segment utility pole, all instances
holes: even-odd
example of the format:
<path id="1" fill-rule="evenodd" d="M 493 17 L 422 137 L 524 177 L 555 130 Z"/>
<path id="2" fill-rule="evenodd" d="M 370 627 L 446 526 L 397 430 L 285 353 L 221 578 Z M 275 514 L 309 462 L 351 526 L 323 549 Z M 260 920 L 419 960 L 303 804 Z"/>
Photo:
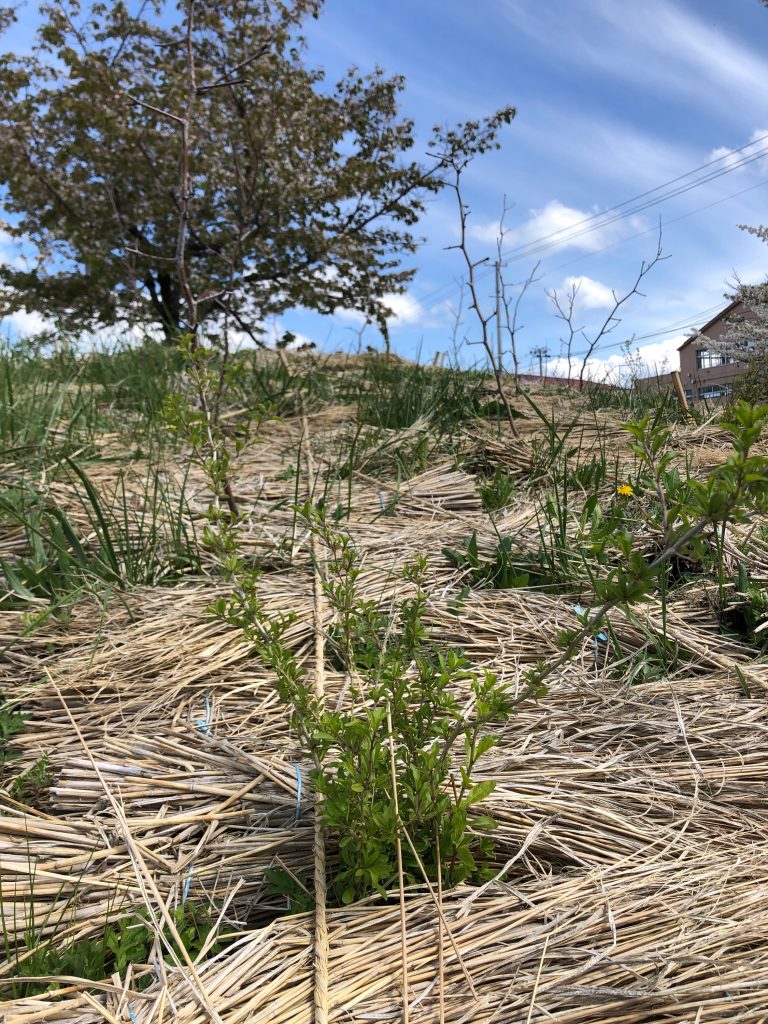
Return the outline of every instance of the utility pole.
<path id="1" fill-rule="evenodd" d="M 502 293 L 501 270 L 501 263 L 499 259 L 495 262 L 496 274 L 496 309 L 497 331 L 497 357 L 499 373 L 503 373 L 503 362 L 502 325 Z"/>
<path id="2" fill-rule="evenodd" d="M 541 378 L 544 376 L 543 371 L 543 360 L 551 355 L 546 347 L 540 347 L 532 349 L 532 354 L 534 357 L 538 357 L 539 365 L 539 377 Z"/>

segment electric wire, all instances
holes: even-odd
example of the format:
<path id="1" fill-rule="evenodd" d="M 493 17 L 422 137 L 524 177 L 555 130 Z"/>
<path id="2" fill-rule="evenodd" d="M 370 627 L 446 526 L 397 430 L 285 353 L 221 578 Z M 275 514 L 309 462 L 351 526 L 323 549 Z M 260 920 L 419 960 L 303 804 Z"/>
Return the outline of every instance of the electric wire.
<path id="1" fill-rule="evenodd" d="M 647 197 L 691 176 L 767 139 L 767 134 L 742 146 L 656 187 L 568 227 L 533 240 L 524 246 L 502 252 L 502 258 L 508 263 L 558 248 L 590 233 L 690 191 L 747 165 L 768 155 L 768 146 L 730 165 L 687 184 L 682 188 L 670 191 L 639 207 L 634 207 L 613 218 L 605 219 L 605 215 Z M 762 186 L 764 181 L 671 219 L 666 224 L 674 223 Z M 593 256 L 657 229 L 653 228 L 639 232 L 576 258 L 578 260 Z M 437 298 L 454 290 L 457 284 L 454 280 L 419 296 L 421 302 Z M 478 272 L 477 278 L 482 279 L 490 274 L 491 269 Z M 580 224 L 591 225 L 577 232 L 573 231 Z M 558 237 L 565 231 L 575 232 L 564 237 Z"/>
<path id="2" fill-rule="evenodd" d="M 604 210 L 591 215 L 563 229 L 559 229 L 541 237 L 528 244 L 537 244 L 555 237 L 564 231 L 571 230 L 599 219 L 607 214 L 615 212 L 623 207 L 647 197 L 709 167 L 728 159 L 734 155 L 768 140 L 768 133 L 767 133 L 739 147 L 731 150 L 721 156 L 708 161 L 703 164 L 668 181 Z M 740 164 L 735 169 L 744 165 Z"/>

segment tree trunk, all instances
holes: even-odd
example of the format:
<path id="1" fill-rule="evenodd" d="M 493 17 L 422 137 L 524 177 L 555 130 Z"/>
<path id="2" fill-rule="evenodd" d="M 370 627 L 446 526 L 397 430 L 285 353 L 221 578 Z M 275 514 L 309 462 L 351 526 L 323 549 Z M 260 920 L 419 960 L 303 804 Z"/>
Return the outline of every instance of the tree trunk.
<path id="1" fill-rule="evenodd" d="M 172 274 L 166 271 L 148 271 L 144 278 L 144 282 L 150 297 L 151 303 L 163 332 L 165 344 L 171 346 L 176 344 L 181 330 L 181 314 L 180 291 L 178 283 Z"/>

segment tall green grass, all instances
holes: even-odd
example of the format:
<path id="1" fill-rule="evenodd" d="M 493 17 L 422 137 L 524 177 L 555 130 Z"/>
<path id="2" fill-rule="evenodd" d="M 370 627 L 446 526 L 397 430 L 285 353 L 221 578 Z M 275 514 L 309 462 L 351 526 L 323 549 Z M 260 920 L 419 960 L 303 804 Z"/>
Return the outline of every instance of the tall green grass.
<path id="1" fill-rule="evenodd" d="M 111 412 L 117 411 L 133 413 L 135 426 L 148 428 L 158 420 L 168 395 L 180 387 L 184 363 L 182 355 L 178 349 L 147 340 L 138 346 L 122 345 L 110 351 L 95 351 L 82 358 L 79 369 L 81 381 L 97 386 L 101 391 L 103 407 Z"/>
<path id="2" fill-rule="evenodd" d="M 157 428 L 167 395 L 179 387 L 182 365 L 179 353 L 152 342 L 133 348 L 125 347 L 109 352 L 95 352 L 80 356 L 67 351 L 49 356 L 20 346 L 3 345 L 0 349 L 0 458 L 4 461 L 17 461 L 26 467 L 38 462 L 60 459 L 77 453 L 81 456 L 91 454 L 99 434 L 117 432 L 138 442 L 151 434 L 154 444 L 159 436 Z"/>
<path id="3" fill-rule="evenodd" d="M 136 497 L 130 493 L 121 474 L 114 494 L 109 497 L 99 492 L 82 467 L 69 459 L 67 464 L 73 499 L 68 509 L 28 483 L 20 483 L 0 494 L 0 521 L 21 529 L 24 549 L 17 557 L 0 559 L 0 585 L 4 584 L 4 593 L 0 591 L 0 607 L 31 608 L 46 604 L 55 610 L 64 608 L 84 592 L 98 592 L 106 588 L 124 589 L 133 585 L 155 585 L 172 583 L 187 574 L 202 572 L 201 558 L 192 520 L 188 517 L 184 495 L 173 496 L 155 471 L 149 470 Z"/>
<path id="4" fill-rule="evenodd" d="M 451 433 L 469 421 L 483 414 L 486 397 L 484 389 L 488 377 L 477 372 L 454 369 L 436 369 L 413 364 L 403 364 L 377 359 L 369 362 L 359 384 L 358 419 L 360 423 L 387 429 L 406 429 L 421 419 L 440 435 Z"/>
<path id="5" fill-rule="evenodd" d="M 582 391 L 573 393 L 590 411 L 614 411 L 627 419 L 640 419 L 646 415 L 660 415 L 667 423 L 680 422 L 685 418 L 685 414 L 680 407 L 674 394 L 668 389 L 629 387 L 597 387 L 587 387 Z"/>
<path id="6" fill-rule="evenodd" d="M 101 419 L 96 395 L 93 389 L 82 382 L 78 365 L 72 361 L 46 361 L 42 357 L 28 354 L 6 345 L 0 348 L 0 456 L 5 462 L 18 457 L 26 462 L 52 454 L 65 455 L 91 445 Z"/>

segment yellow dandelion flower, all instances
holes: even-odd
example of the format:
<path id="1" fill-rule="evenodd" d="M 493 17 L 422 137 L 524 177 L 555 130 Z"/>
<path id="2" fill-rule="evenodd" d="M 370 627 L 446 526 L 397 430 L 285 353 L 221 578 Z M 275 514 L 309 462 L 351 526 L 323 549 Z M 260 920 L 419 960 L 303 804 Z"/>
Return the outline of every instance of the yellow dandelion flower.
<path id="1" fill-rule="evenodd" d="M 616 490 L 617 494 L 622 496 L 626 496 L 628 497 L 633 495 L 634 491 L 632 486 L 627 484 L 623 484 L 618 486 Z"/>

